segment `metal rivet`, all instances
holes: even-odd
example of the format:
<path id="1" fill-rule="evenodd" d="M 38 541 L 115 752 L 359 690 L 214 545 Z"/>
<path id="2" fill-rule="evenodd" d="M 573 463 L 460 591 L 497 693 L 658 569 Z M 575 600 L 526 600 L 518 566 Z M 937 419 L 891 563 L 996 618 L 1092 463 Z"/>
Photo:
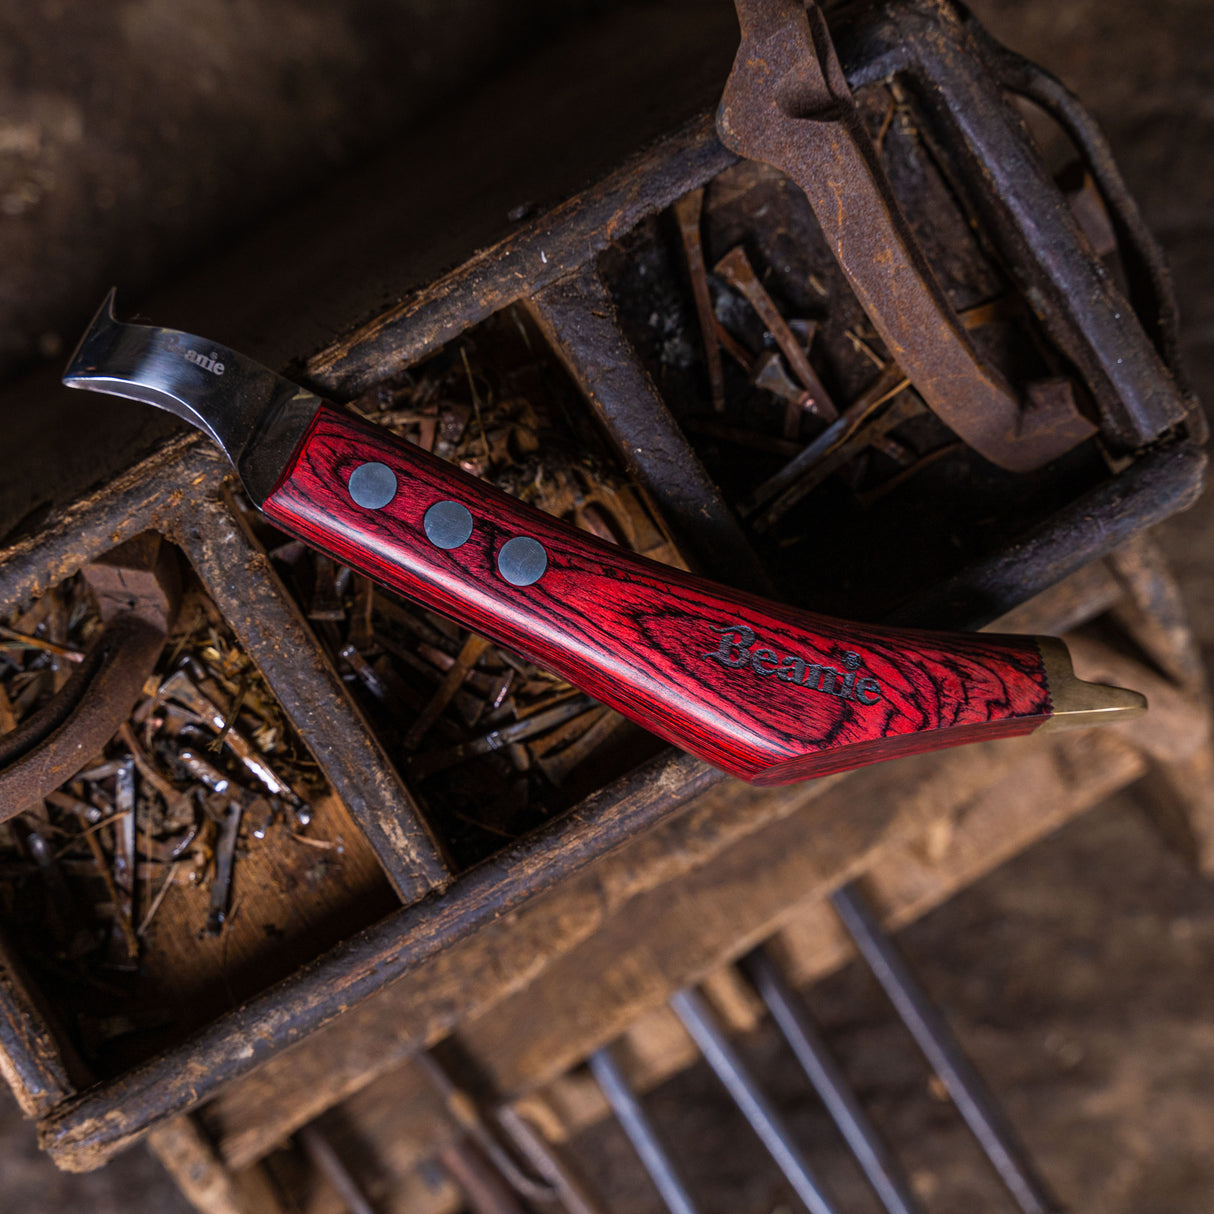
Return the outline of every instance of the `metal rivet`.
<path id="1" fill-rule="evenodd" d="M 505 543 L 497 555 L 497 569 L 505 580 L 515 586 L 525 586 L 533 584 L 543 576 L 547 566 L 547 556 L 544 547 L 532 537 L 518 536 Z"/>
<path id="2" fill-rule="evenodd" d="M 424 513 L 423 524 L 426 536 L 437 547 L 447 550 L 458 548 L 468 540 L 473 530 L 473 519 L 469 510 L 462 504 L 451 500 L 445 500 L 434 504 Z"/>
<path id="3" fill-rule="evenodd" d="M 348 490 L 356 504 L 369 509 L 379 509 L 387 505 L 395 496 L 397 489 L 396 477 L 389 466 L 379 462 L 368 462 L 360 465 L 353 471 L 348 480 Z"/>

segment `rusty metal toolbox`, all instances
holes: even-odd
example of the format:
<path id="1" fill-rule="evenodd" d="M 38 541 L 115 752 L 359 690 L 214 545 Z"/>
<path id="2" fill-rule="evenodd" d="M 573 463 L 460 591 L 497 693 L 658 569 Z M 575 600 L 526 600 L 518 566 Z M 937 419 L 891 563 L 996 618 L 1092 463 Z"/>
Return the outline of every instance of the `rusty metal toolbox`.
<path id="1" fill-rule="evenodd" d="M 976 454 L 909 390 L 840 268 L 804 195 L 782 172 L 726 150 L 709 114 L 693 120 L 560 206 L 517 222 L 513 231 L 306 361 L 299 378 L 363 413 L 436 432 L 423 387 L 459 401 L 464 426 L 488 383 L 498 403 L 527 386 L 550 397 L 577 457 L 590 450 L 570 510 L 594 499 L 584 525 L 612 530 L 619 520 L 592 490 L 596 483 L 632 496 L 623 541 L 745 586 L 854 618 L 977 629 L 1109 554 L 1197 497 L 1205 465 L 1203 422 L 1176 366 L 1175 313 L 1163 264 L 1091 119 L 1055 79 L 992 43 L 962 8 L 943 0 L 837 4 L 828 16 L 839 59 L 908 229 L 983 358 L 1011 383 L 1069 381 L 1095 433 L 1034 470 L 1013 473 Z M 542 972 L 560 952 L 517 946 L 512 971 L 471 978 L 488 961 L 471 945 L 514 912 L 692 803 L 723 838 L 789 813 L 788 792 L 728 794 L 724 775 L 632 734 L 560 783 L 533 814 L 466 827 L 479 795 L 436 790 L 424 751 L 404 757 L 346 638 L 325 633 L 324 614 L 292 580 L 289 552 L 240 506 L 217 453 L 196 438 L 176 438 L 0 552 L 0 612 L 9 620 L 118 546 L 153 531 L 179 550 L 218 635 L 247 658 L 316 767 L 321 843 L 342 846 L 320 873 L 308 847 L 286 839 L 236 883 L 243 910 L 216 939 L 196 935 L 194 912 L 156 922 L 136 989 L 177 1009 L 170 1018 L 101 1035 L 82 1031 L 71 958 L 10 919 L 0 960 L 0 1065 L 50 1154 L 65 1169 L 92 1169 L 169 1119 L 206 1107 L 391 984 L 410 978 L 419 1007 L 391 1039 L 332 1063 L 333 1081 L 275 1112 L 227 1154 L 245 1167 L 305 1121 Z M 777 360 L 783 351 L 766 305 L 786 318 L 819 389 L 794 385 Z M 1069 143 L 1074 161 L 1060 187 L 1038 148 L 1046 139 Z M 806 463 L 830 416 L 807 406 L 816 391 L 849 425 Z M 518 410 L 504 421 L 503 462 L 521 462 L 506 431 L 530 424 Z M 422 638 L 458 665 L 460 636 Z M 1046 620 L 1059 628 L 1090 613 L 1059 609 Z M 485 430 L 479 473 L 495 472 Z"/>

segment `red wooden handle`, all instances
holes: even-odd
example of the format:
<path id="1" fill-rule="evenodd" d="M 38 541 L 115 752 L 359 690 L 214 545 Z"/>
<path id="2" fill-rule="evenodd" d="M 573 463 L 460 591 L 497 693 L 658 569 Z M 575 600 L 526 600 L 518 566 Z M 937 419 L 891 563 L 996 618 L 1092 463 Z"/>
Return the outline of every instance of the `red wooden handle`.
<path id="1" fill-rule="evenodd" d="M 652 562 L 566 526 L 376 427 L 326 406 L 322 408 L 263 509 L 278 525 L 369 577 L 542 665 L 661 736 L 727 771 L 759 784 L 787 783 L 897 756 L 983 739 L 1026 734 L 1044 722 L 1052 710 L 1040 649 L 1031 638 L 896 630 L 838 621 L 764 600 Z M 530 585 L 511 585 L 499 571 L 499 555 L 506 542 L 521 535 L 539 542 L 548 561 L 541 577 Z M 438 502 L 457 502 L 471 512 L 471 535 L 460 546 L 445 550 L 427 538 L 424 516 Z M 351 475 L 367 463 L 385 465 L 393 474 L 361 472 L 352 486 L 360 498 L 378 503 L 377 486 L 392 494 L 385 505 L 358 505 L 351 493 Z"/>

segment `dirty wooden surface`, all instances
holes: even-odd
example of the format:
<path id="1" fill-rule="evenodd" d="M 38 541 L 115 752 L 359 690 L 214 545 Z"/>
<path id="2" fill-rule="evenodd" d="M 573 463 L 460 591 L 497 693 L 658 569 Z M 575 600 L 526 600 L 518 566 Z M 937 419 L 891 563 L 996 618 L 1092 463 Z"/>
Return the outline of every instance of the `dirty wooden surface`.
<path id="1" fill-rule="evenodd" d="M 10 1087 L 26 1117 L 38 1117 L 76 1090 L 64 1058 L 64 1053 L 49 1025 L 46 1006 L 36 995 L 27 970 L 6 940 L 0 939 L 0 1074 Z"/>
<path id="2" fill-rule="evenodd" d="M 458 1036 L 503 1091 L 513 1093 L 546 1081 L 625 1029 L 633 1017 L 661 1002 L 673 987 L 691 981 L 776 929 L 782 912 L 870 867 L 886 851 L 1007 777 L 1040 742 L 972 747 L 962 762 L 954 756 L 926 756 L 852 774 L 830 789 L 794 790 L 775 796 L 731 785 L 727 795 L 710 795 L 666 828 L 636 842 L 583 876 L 382 994 L 298 1049 L 222 1093 L 203 1113 L 220 1151 L 234 1167 L 250 1163 L 288 1131 L 451 1029 L 448 1008 L 459 1003 L 474 1019 Z M 1115 742 L 1095 756 L 1075 739 L 1059 739 L 1057 769 L 1048 757 L 1040 762 L 1056 776 L 1048 804 L 1055 814 L 1067 814 L 1069 788 L 1056 782 L 1070 755 L 1090 791 L 1120 787 L 1146 769 L 1135 749 Z M 637 944 L 643 923 L 662 922 L 664 931 Z M 757 865 L 766 877 L 760 884 L 745 876 Z M 547 1010 L 539 1021 L 528 1011 L 537 1005 Z M 1046 814 L 1042 831 L 1058 820 Z"/>
<path id="3" fill-rule="evenodd" d="M 216 1091 L 325 1024 L 463 937 L 496 920 L 625 840 L 679 803 L 723 778 L 686 755 L 657 759 L 576 808 L 567 819 L 509 849 L 461 879 L 459 899 L 428 900 L 400 910 L 329 951 L 321 965 L 309 964 L 267 992 L 211 1023 L 186 1044 L 63 1106 L 42 1123 L 42 1142 L 69 1170 L 94 1168 L 131 1143 L 156 1122 L 199 1104 L 203 1090 Z"/>
<path id="4" fill-rule="evenodd" d="M 316 800 L 307 838 L 325 846 L 322 850 L 291 837 L 287 831 L 274 831 L 238 858 L 234 868 L 231 908 L 222 935 L 207 934 L 208 891 L 204 886 L 175 885 L 170 888 L 145 937 L 140 985 L 142 1006 L 170 1011 L 174 1037 L 205 1024 L 299 967 L 397 904 L 375 857 L 342 804 L 332 795 Z"/>
<path id="5" fill-rule="evenodd" d="M 734 1033 L 752 1030 L 761 1019 L 748 988 L 717 967 L 777 929 L 780 957 L 799 983 L 819 978 L 846 962 L 852 953 L 822 894 L 862 864 L 874 896 L 894 926 L 917 917 L 990 869 L 1137 777 L 1146 765 L 1133 745 L 1110 734 L 1087 734 L 1029 747 L 1001 773 L 990 769 L 991 784 L 950 803 L 943 781 L 930 783 L 934 796 L 915 821 L 902 822 L 852 864 L 839 855 L 811 855 L 803 839 L 822 840 L 821 816 L 844 810 L 846 783 L 824 796 L 814 815 L 797 814 L 694 872 L 622 906 L 596 934 L 548 967 L 539 979 L 461 1027 L 455 1036 L 459 1054 L 493 1093 L 524 1094 L 522 1105 L 559 1136 L 573 1135 L 602 1118 L 607 1111 L 601 1096 L 583 1071 L 565 1072 L 587 1052 L 623 1034 L 632 1080 L 644 1092 L 694 1062 L 699 1052 L 663 1007 L 671 992 L 689 979 L 706 979 L 705 990 Z M 439 1198 L 414 1208 L 401 1206 L 394 1186 L 456 1132 L 428 1080 L 405 1060 L 345 1100 L 331 1121 L 339 1149 L 380 1186 L 375 1190 L 388 1209 L 455 1210 Z M 730 877 L 759 855 L 765 867 L 764 886 Z M 227 1102 L 229 1116 L 266 1115 L 253 1090 L 251 1110 Z M 554 1019 L 531 1014 L 540 999 Z M 213 1134 L 223 1129 L 210 1115 L 205 1120 Z M 221 1149 L 237 1143 L 220 1137 Z"/>

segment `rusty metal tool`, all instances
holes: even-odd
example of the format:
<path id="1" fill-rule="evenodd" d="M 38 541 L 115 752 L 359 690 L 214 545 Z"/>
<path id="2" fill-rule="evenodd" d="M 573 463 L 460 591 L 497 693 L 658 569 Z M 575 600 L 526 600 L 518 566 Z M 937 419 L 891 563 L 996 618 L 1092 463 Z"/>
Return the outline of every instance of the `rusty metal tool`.
<path id="1" fill-rule="evenodd" d="M 549 1204 L 558 1198 L 557 1188 L 549 1179 L 536 1179 L 514 1158 L 492 1129 L 477 1100 L 455 1081 L 433 1051 L 421 1051 L 415 1058 L 416 1063 L 432 1082 L 443 1100 L 449 1117 L 463 1133 L 465 1141 L 472 1145 L 494 1173 L 499 1183 L 493 1187 L 519 1198 L 540 1204 Z"/>
<path id="2" fill-rule="evenodd" d="M 903 1172 L 862 1107 L 844 1073 L 793 988 L 768 949 L 762 946 L 742 959 L 739 967 L 747 974 L 843 1136 L 887 1214 L 924 1214 Z"/>
<path id="3" fill-rule="evenodd" d="M 295 1137 L 312 1163 L 326 1178 L 339 1196 L 349 1214 L 375 1214 L 375 1210 L 365 1195 L 361 1186 L 342 1160 L 328 1138 L 316 1124 L 312 1123 L 301 1128 Z"/>
<path id="4" fill-rule="evenodd" d="M 0 821 L 18 815 L 71 778 L 104 748 L 128 717 L 163 648 L 177 605 L 177 570 L 171 553 L 156 535 L 147 534 L 129 542 L 83 570 L 96 596 L 105 628 L 58 694 L 15 730 L 0 737 Z"/>
<path id="5" fill-rule="evenodd" d="M 226 718 L 182 668 L 171 674 L 161 685 L 158 693 L 161 699 L 171 699 L 187 708 L 216 733 L 215 739 L 231 750 L 241 763 L 271 795 L 282 798 L 296 808 L 302 805 L 301 799 L 287 783 L 279 778 L 264 758 L 234 725 L 235 712 L 229 711 Z"/>
<path id="6" fill-rule="evenodd" d="M 520 1200 L 473 1141 L 466 1138 L 455 1140 L 440 1148 L 436 1158 L 460 1189 L 470 1214 L 530 1214 Z"/>
<path id="7" fill-rule="evenodd" d="M 215 871 L 208 908 L 206 930 L 209 935 L 220 935 L 231 911 L 231 889 L 236 850 L 244 808 L 243 798 L 237 796 L 232 798 L 227 807 L 216 848 Z"/>
<path id="8" fill-rule="evenodd" d="M 778 353 L 773 350 L 760 355 L 754 366 L 750 382 L 785 401 L 785 412 L 783 434 L 785 439 L 795 439 L 799 432 L 803 412 L 818 413 L 818 406 L 813 393 L 795 384 L 789 376 Z"/>
<path id="9" fill-rule="evenodd" d="M 653 1124 L 614 1054 L 611 1046 L 603 1046 L 586 1060 L 595 1080 L 640 1159 L 670 1214 L 699 1214 L 699 1209 L 667 1146 Z"/>
<path id="10" fill-rule="evenodd" d="M 760 1139 L 796 1194 L 812 1214 L 834 1214 L 838 1207 L 826 1193 L 820 1181 L 786 1123 L 730 1041 L 713 1011 L 698 990 L 690 988 L 678 992 L 671 998 L 670 1005 L 696 1043 L 708 1063 Z"/>
<path id="11" fill-rule="evenodd" d="M 602 1206 L 589 1190 L 586 1183 L 564 1154 L 553 1146 L 532 1120 L 513 1105 L 505 1104 L 498 1108 L 496 1115 L 497 1122 L 509 1136 L 514 1145 L 539 1176 L 548 1183 L 568 1214 L 606 1214 Z"/>
<path id="12" fill-rule="evenodd" d="M 738 154 L 771 164 L 791 177 L 806 195 L 838 263 L 889 352 L 927 404 L 958 436 L 991 462 L 1010 471 L 1025 472 L 1043 466 L 1096 433 L 1096 426 L 1082 413 L 1069 380 L 1027 384 L 1022 400 L 996 370 L 982 360 L 936 279 L 895 198 L 849 90 L 819 6 L 799 0 L 736 0 L 742 41 L 718 111 L 717 128 L 722 142 Z"/>
<path id="13" fill-rule="evenodd" d="M 759 485 L 743 508 L 753 527 L 760 531 L 769 527 L 844 461 L 841 451 L 879 407 L 902 394 L 908 383 L 898 367 L 891 365 L 881 372 L 869 387 L 821 434 L 768 480 Z M 916 401 L 912 408 L 921 408 Z"/>

